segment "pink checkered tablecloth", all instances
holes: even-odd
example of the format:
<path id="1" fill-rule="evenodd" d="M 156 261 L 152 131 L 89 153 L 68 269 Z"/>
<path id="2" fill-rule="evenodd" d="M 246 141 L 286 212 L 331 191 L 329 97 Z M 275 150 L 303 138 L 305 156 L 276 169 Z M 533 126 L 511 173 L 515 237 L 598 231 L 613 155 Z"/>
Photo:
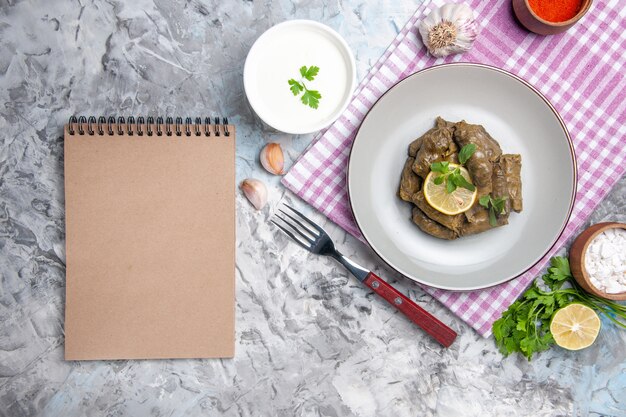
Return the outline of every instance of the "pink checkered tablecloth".
<path id="1" fill-rule="evenodd" d="M 626 161 L 626 88 L 624 76 L 626 69 L 626 6 L 622 0 L 596 0 L 581 21 L 563 34 L 545 37 L 531 34 L 516 22 L 510 0 L 492 1 L 468 0 L 481 27 L 481 32 L 472 50 L 465 54 L 439 59 L 428 56 L 417 31 L 417 25 L 433 8 L 443 3 L 439 0 L 425 0 L 358 87 L 350 105 L 338 120 L 315 138 L 312 144 L 283 178 L 284 185 L 354 236 L 362 239 L 352 216 L 347 193 L 345 172 L 350 149 L 357 129 L 367 112 L 381 95 L 398 81 L 421 69 L 446 62 L 478 62 L 502 68 L 523 78 L 539 89 L 552 103 L 564 119 L 575 145 L 579 174 L 575 208 L 563 234 L 549 253 L 526 273 L 516 279 L 489 289 L 467 292 L 452 292 L 423 286 L 425 290 L 485 337 L 490 336 L 492 324 L 544 268 L 549 260 L 576 232 L 625 171 Z"/>

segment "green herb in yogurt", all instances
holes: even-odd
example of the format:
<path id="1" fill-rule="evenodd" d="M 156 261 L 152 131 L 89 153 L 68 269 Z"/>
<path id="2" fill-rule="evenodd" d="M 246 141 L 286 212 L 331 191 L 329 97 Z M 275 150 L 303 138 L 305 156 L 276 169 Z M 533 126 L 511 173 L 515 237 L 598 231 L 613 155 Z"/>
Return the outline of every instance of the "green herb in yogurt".
<path id="1" fill-rule="evenodd" d="M 296 96 L 300 95 L 302 92 L 301 101 L 302 103 L 314 109 L 317 109 L 319 105 L 319 101 L 322 97 L 318 90 L 309 90 L 304 82 L 305 78 L 308 81 L 313 81 L 320 69 L 316 66 L 302 66 L 300 69 L 301 79 L 299 80 L 292 79 L 288 80 L 291 92 Z"/>

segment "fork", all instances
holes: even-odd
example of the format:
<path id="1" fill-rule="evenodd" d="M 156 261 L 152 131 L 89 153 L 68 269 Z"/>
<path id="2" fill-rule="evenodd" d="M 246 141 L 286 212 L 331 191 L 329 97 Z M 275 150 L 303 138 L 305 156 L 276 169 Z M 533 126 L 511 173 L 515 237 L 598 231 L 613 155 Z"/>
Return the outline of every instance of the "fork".
<path id="1" fill-rule="evenodd" d="M 360 281 L 405 315 L 443 346 L 449 347 L 456 338 L 457 333 L 397 290 L 392 286 L 372 272 L 362 267 L 336 250 L 333 242 L 327 233 L 318 225 L 298 211 L 288 205 L 284 204 L 290 213 L 278 208 L 282 215 L 274 214 L 283 224 L 271 219 L 270 221 L 278 227 L 293 240 L 303 248 L 315 254 L 330 256 L 341 264 Z"/>

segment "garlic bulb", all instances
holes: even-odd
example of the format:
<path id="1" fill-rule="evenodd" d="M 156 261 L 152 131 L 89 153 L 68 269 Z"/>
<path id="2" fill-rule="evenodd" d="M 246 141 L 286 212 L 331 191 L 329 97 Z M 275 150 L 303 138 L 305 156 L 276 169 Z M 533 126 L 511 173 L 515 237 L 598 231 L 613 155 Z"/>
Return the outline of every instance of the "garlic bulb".
<path id="1" fill-rule="evenodd" d="M 262 150 L 259 157 L 260 161 L 262 165 L 266 170 L 272 174 L 277 175 L 281 175 L 285 172 L 283 171 L 284 165 L 284 156 L 281 148 L 278 143 L 268 143 Z"/>
<path id="2" fill-rule="evenodd" d="M 472 9 L 466 4 L 449 3 L 432 11 L 421 23 L 419 29 L 423 42 L 426 46 L 430 54 L 436 57 L 443 57 L 452 54 L 467 52 L 471 47 L 478 34 L 478 27 L 474 19 L 474 15 Z"/>
<path id="3" fill-rule="evenodd" d="M 240 185 L 242 191 L 246 197 L 250 202 L 257 210 L 261 210 L 267 202 L 267 197 L 268 193 L 265 185 L 262 181 L 255 179 L 244 179 Z"/>

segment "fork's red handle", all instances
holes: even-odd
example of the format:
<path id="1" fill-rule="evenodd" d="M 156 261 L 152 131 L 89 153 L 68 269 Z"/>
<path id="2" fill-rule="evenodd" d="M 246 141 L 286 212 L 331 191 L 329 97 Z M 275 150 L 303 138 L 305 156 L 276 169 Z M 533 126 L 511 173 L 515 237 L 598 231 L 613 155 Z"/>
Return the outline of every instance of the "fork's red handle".
<path id="1" fill-rule="evenodd" d="M 448 347 L 452 344 L 456 337 L 457 333 L 397 290 L 389 284 L 370 271 L 366 278 L 363 282 L 376 293 L 386 300 L 390 304 L 406 315 L 409 319 L 420 327 L 442 345 Z"/>

